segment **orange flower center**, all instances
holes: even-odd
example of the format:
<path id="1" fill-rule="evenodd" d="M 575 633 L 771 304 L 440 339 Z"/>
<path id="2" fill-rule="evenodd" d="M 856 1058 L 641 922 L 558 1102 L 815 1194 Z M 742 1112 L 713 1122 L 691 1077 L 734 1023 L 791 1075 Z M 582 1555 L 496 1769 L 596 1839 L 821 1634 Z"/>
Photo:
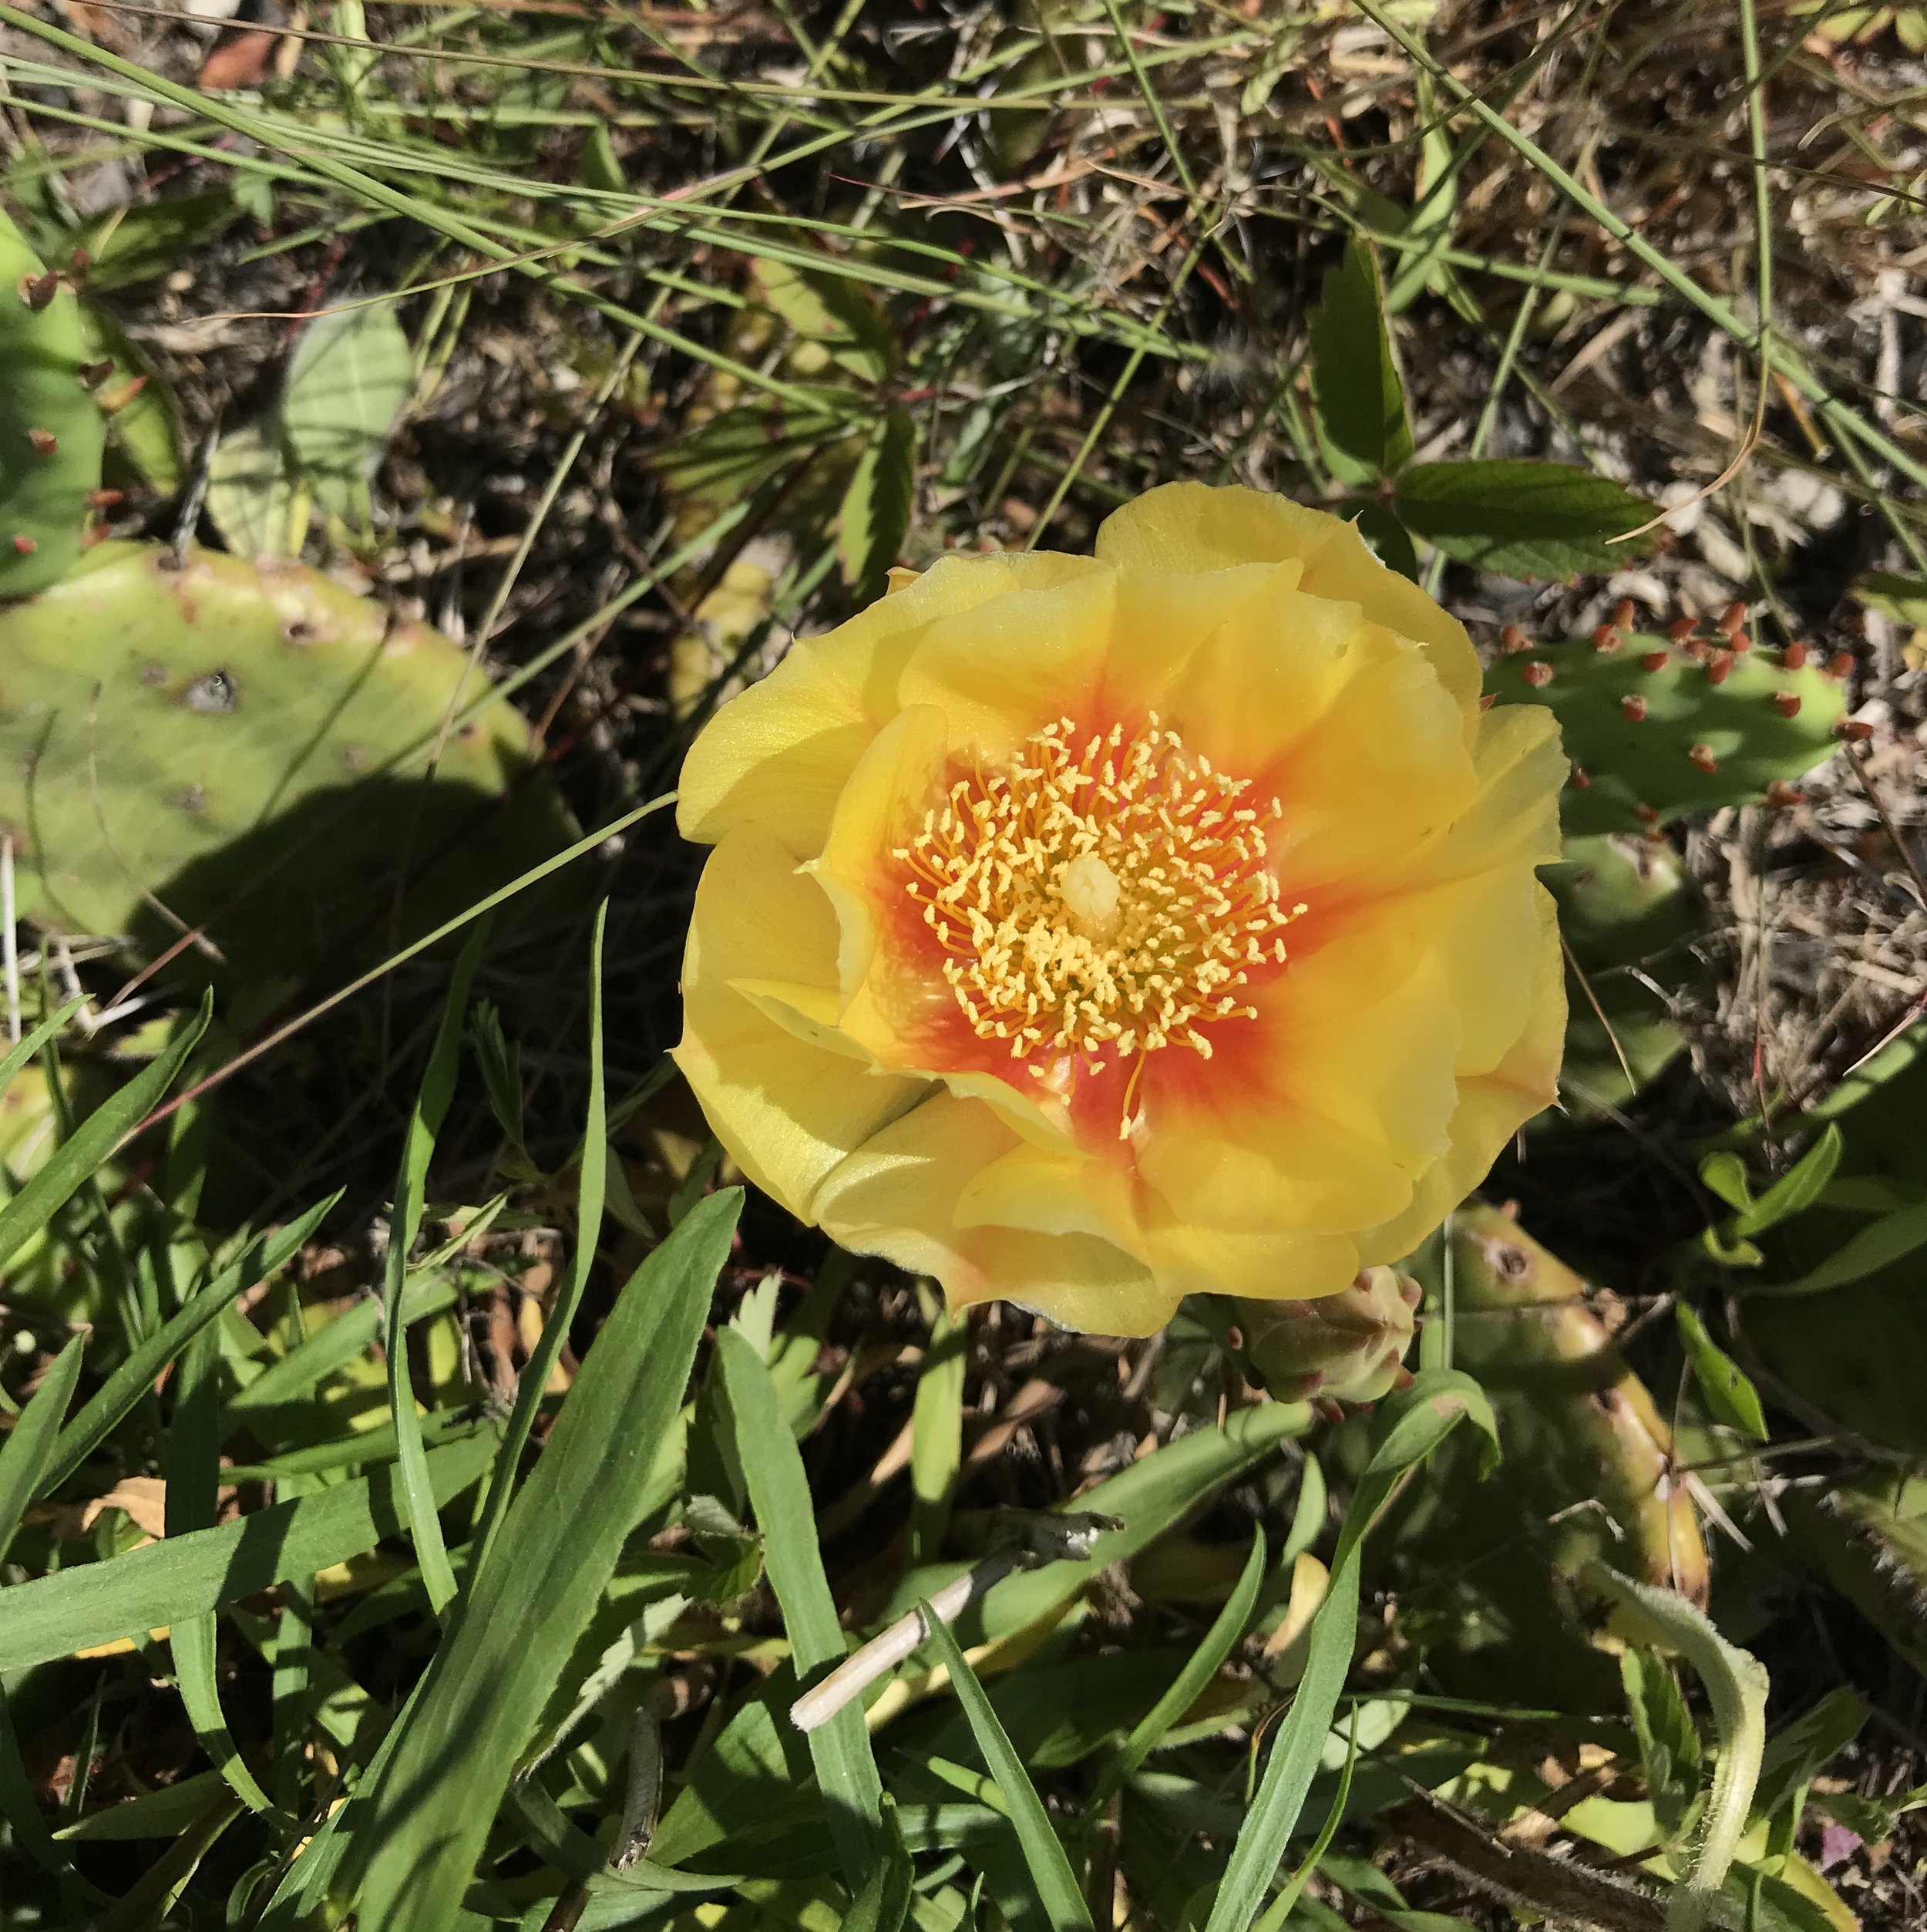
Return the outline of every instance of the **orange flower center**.
<path id="1" fill-rule="evenodd" d="M 1067 718 L 1031 736 L 1007 770 L 959 778 L 925 814 L 920 830 L 893 855 L 910 873 L 906 888 L 943 946 L 943 973 L 977 1035 L 1001 1042 L 1041 1080 L 1064 1056 L 1081 1056 L 1091 1072 L 1103 1071 L 1105 1055 L 1139 1055 L 1180 1043 L 1209 1059 L 1212 1023 L 1255 1011 L 1242 995 L 1252 969 L 1286 961 L 1280 930 L 1307 908 L 1280 905 L 1278 884 L 1266 868 L 1266 833 L 1279 823 L 1279 801 L 1263 810 L 1239 802 L 1250 786 L 1189 754 L 1154 715 L 1128 739 L 1120 725 L 1075 749 L 1076 725 Z"/>

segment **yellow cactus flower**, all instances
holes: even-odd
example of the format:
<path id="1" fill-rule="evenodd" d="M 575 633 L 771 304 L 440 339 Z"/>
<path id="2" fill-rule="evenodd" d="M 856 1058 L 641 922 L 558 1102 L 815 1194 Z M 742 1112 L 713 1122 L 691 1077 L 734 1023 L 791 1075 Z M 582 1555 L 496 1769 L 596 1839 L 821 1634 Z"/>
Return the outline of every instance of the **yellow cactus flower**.
<path id="1" fill-rule="evenodd" d="M 1552 1101 L 1565 1016 L 1552 904 L 1533 869 L 1558 856 L 1557 796 L 1566 769 L 1551 715 L 1534 706 L 1481 711 L 1478 664 L 1462 628 L 1418 588 L 1377 563 L 1349 523 L 1253 490 L 1179 483 L 1154 490 L 1107 520 L 1091 559 L 1043 553 L 947 558 L 829 634 L 798 642 L 771 676 L 721 709 L 694 744 L 682 771 L 678 823 L 685 837 L 713 846 L 698 887 L 684 974 L 685 1035 L 674 1053 L 721 1143 L 752 1181 L 843 1245 L 937 1277 L 954 1304 L 1006 1298 L 1085 1331 L 1147 1335 L 1191 1291 L 1305 1300 L 1407 1253 L 1478 1181 L 1520 1124 Z"/>

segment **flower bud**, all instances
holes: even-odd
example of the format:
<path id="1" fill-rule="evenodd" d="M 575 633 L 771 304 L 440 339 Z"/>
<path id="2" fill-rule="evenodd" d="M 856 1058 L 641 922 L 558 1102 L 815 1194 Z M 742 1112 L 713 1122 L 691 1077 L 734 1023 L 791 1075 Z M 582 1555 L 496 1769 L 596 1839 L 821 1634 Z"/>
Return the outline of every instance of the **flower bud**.
<path id="1" fill-rule="evenodd" d="M 1414 1315 L 1422 1296 L 1418 1283 L 1388 1266 L 1364 1269 L 1348 1288 L 1313 1301 L 1246 1301 L 1239 1304 L 1246 1360 L 1276 1400 L 1332 1399 L 1360 1403 L 1376 1400 L 1410 1378 L 1401 1365 L 1414 1332 Z"/>

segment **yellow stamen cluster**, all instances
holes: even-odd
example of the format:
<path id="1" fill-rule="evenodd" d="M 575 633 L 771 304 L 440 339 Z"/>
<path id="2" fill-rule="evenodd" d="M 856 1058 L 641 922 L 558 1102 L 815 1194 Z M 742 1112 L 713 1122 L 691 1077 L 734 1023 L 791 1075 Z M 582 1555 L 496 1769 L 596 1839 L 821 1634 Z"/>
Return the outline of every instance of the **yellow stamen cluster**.
<path id="1" fill-rule="evenodd" d="M 1254 1010 L 1240 995 L 1251 968 L 1286 960 L 1280 929 L 1306 908 L 1281 907 L 1276 882 L 1266 868 L 1266 834 L 1281 813 L 1276 799 L 1263 811 L 1240 803 L 1250 783 L 1213 770 L 1207 758 L 1190 756 L 1154 715 L 1128 739 L 1119 725 L 1076 748 L 1077 727 L 1066 718 L 1030 737 L 1007 771 L 958 778 L 896 857 L 909 868 L 907 889 L 943 947 L 943 974 L 977 1035 L 1003 1042 L 1042 1079 L 1064 1059 L 1101 1072 L 1106 1052 L 1128 1057 L 1181 1043 L 1209 1058 L 1209 1024 Z"/>

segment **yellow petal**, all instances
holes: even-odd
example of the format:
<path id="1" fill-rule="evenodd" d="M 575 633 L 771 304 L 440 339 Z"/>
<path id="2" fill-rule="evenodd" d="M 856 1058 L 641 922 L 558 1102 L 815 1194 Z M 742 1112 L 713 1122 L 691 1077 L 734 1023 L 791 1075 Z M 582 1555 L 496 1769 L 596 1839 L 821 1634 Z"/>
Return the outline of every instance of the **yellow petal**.
<path id="1" fill-rule="evenodd" d="M 1353 1238 L 1346 1234 L 1236 1234 L 1202 1227 L 1175 1217 L 1149 1229 L 1150 1260 L 1162 1283 L 1178 1294 L 1224 1294 L 1256 1299 L 1310 1299 L 1338 1292 L 1350 1284 L 1358 1271 L 1357 1250 Z"/>
<path id="2" fill-rule="evenodd" d="M 816 986 L 783 979 L 740 978 L 728 981 L 730 988 L 792 1036 L 816 1047 L 874 1065 L 873 1058 L 862 1046 L 839 1032 L 836 1022 L 842 1003 L 839 991 L 832 987 Z"/>
<path id="3" fill-rule="evenodd" d="M 803 985 L 834 992 L 836 928 L 829 904 L 811 880 L 797 875 L 793 857 L 772 833 L 752 826 L 731 833 L 710 857 L 698 886 L 684 972 L 684 1034 L 673 1054 L 725 1149 L 757 1186 L 806 1220 L 819 1182 L 856 1147 L 917 1102 L 926 1083 L 890 1075 L 800 1038 L 732 987 L 779 963 Z"/>
<path id="4" fill-rule="evenodd" d="M 1315 899 L 1321 887 L 1391 874 L 1417 846 L 1435 842 L 1478 796 L 1478 776 L 1458 710 L 1417 648 L 1358 617 L 1356 607 L 1293 594 L 1280 599 L 1276 610 L 1229 626 L 1196 655 L 1172 712 L 1181 734 L 1228 772 L 1251 779 L 1256 799 L 1279 798 L 1283 822 L 1269 837 L 1270 867 L 1292 897 Z"/>
<path id="5" fill-rule="evenodd" d="M 1305 566 L 1300 587 L 1311 594 L 1357 602 L 1370 619 L 1423 646 L 1437 674 L 1468 722 L 1475 715 L 1481 684 L 1481 668 L 1464 628 L 1417 586 L 1377 561 L 1350 522 L 1272 495 L 1237 486 L 1178 483 L 1155 488 L 1112 513 L 1097 533 L 1096 554 L 1104 561 L 1199 574 L 1247 563 L 1300 559 Z"/>
<path id="6" fill-rule="evenodd" d="M 724 705 L 703 729 L 686 757 L 679 781 L 678 823 L 685 839 L 713 844 L 737 826 L 755 823 L 776 833 L 799 859 L 819 852 L 836 798 L 856 762 L 879 726 L 898 710 L 897 682 L 914 640 L 932 621 L 977 608 L 1007 594 L 1095 568 L 1089 560 L 1040 554 L 945 558 L 899 592 L 879 600 L 832 633 L 796 643 L 769 675 Z"/>
<path id="7" fill-rule="evenodd" d="M 957 1224 L 960 1197 L 974 1178 L 1015 1149 L 1016 1136 L 984 1104 L 943 1092 L 883 1130 L 829 1176 L 818 1196 L 819 1219 L 834 1239 L 856 1252 L 880 1254 L 900 1266 L 938 1278 L 953 1307 L 990 1299 L 1008 1299 L 1085 1331 L 1135 1335 L 1152 1333 L 1170 1318 L 1179 1298 L 1159 1284 L 1148 1270 L 1110 1242 L 1087 1234 L 1039 1234 L 1011 1227 Z"/>
<path id="8" fill-rule="evenodd" d="M 1146 1065 L 1142 1122 L 1132 1136 L 1141 1174 L 1175 1213 L 1207 1227 L 1240 1232 L 1340 1233 L 1391 1218 L 1408 1202 L 1413 1178 L 1442 1152 L 1456 1096 L 1451 1069 L 1460 1028 L 1438 962 L 1418 935 L 1382 911 L 1370 924 L 1340 932 L 1262 992 L 1259 1020 L 1200 1065 L 1169 1048 Z"/>
<path id="9" fill-rule="evenodd" d="M 900 712 L 877 732 L 848 776 L 828 826 L 821 854 L 807 868 L 833 907 L 839 931 L 837 979 L 843 1003 L 839 1024 L 884 1065 L 908 1065 L 919 1056 L 908 1043 L 955 1011 L 955 998 L 940 977 L 906 971 L 898 948 L 880 942 L 884 927 L 903 911 L 908 874 L 893 855 L 911 839 L 943 783 L 951 752 L 946 715 L 934 705 L 919 704 Z"/>
<path id="10" fill-rule="evenodd" d="M 1559 798 L 1569 768 L 1555 715 L 1542 706 L 1508 704 L 1481 715 L 1473 746 L 1477 794 L 1436 838 L 1411 847 L 1399 873 L 1424 884 L 1467 876 L 1502 863 L 1535 865 L 1555 862 L 1561 854 Z"/>
<path id="11" fill-rule="evenodd" d="M 1405 1211 L 1359 1237 L 1362 1265 L 1393 1261 L 1410 1253 L 1481 1182 L 1500 1152 L 1524 1123 L 1554 1102 L 1567 1017 L 1562 964 L 1553 902 L 1542 887 L 1536 893 L 1540 931 L 1535 947 L 1535 973 L 1522 1032 L 1491 1072 L 1461 1080 L 1447 1153 L 1420 1176 Z"/>
<path id="12" fill-rule="evenodd" d="M 1299 573 L 1297 564 L 1245 566 L 1202 580 L 1133 568 L 1118 571 L 1092 562 L 1086 576 L 1012 596 L 955 619 L 930 624 L 906 663 L 899 688 L 901 703 L 933 705 L 948 719 L 952 744 L 991 762 L 1007 759 L 1035 732 L 1067 717 L 1079 731 L 1101 732 L 1120 720 L 1135 730 L 1148 711 L 1163 714 L 1196 684 L 1189 667 L 1201 645 L 1253 611 L 1268 611 L 1290 592 Z"/>

